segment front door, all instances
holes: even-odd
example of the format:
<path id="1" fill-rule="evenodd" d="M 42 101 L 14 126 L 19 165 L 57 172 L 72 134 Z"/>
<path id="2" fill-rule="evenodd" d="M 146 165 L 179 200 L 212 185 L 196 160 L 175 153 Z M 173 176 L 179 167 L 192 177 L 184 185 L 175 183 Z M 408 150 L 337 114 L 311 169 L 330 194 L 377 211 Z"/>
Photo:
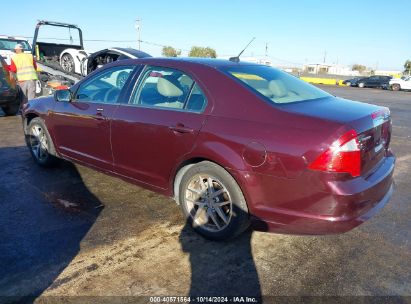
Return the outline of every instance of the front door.
<path id="1" fill-rule="evenodd" d="M 186 154 L 192 151 L 197 136 L 204 122 L 205 117 L 203 113 L 207 103 L 204 93 L 191 77 L 178 70 L 168 68 L 146 67 L 142 74 L 140 82 L 132 94 L 128 104 L 120 105 L 113 117 L 112 128 L 112 141 L 115 171 L 121 175 L 164 189 L 168 188 L 169 177 L 173 169 Z"/>
<path id="2" fill-rule="evenodd" d="M 56 102 L 51 121 L 58 152 L 64 156 L 111 172 L 113 168 L 113 160 L 110 139 L 110 120 L 118 105 L 117 103 L 124 83 L 124 75 L 129 75 L 134 67 L 128 66 L 119 66 L 103 70 L 79 86 L 73 97 L 72 102 Z"/>

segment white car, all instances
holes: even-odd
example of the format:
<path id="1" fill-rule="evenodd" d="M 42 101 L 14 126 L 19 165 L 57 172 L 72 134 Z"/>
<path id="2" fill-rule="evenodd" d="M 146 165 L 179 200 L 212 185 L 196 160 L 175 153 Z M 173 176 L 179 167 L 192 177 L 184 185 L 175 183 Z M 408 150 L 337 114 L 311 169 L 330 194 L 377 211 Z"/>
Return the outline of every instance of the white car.
<path id="1" fill-rule="evenodd" d="M 11 58 L 14 54 L 14 49 L 17 44 L 21 44 L 23 46 L 25 54 L 26 53 L 30 53 L 32 52 L 32 48 L 29 42 L 23 37 L 12 36 L 0 35 L 0 54 L 5 60 L 9 66 L 11 62 Z"/>
<path id="2" fill-rule="evenodd" d="M 391 80 L 390 80 L 389 84 L 392 89 L 392 90 L 396 91 L 403 90 L 411 90 L 411 76 L 404 76 L 400 78 L 395 78 Z"/>

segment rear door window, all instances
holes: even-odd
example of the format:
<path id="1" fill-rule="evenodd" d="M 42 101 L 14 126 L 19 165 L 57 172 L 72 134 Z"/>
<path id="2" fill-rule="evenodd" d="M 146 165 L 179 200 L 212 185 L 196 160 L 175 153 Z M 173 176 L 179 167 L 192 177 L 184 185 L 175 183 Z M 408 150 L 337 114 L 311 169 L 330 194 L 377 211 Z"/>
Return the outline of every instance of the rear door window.
<path id="1" fill-rule="evenodd" d="M 130 100 L 129 104 L 147 107 L 180 110 L 184 111 L 201 112 L 204 110 L 207 102 L 205 95 L 193 78 L 181 71 L 175 69 L 156 67 L 146 67 L 139 84 L 135 90 Z"/>

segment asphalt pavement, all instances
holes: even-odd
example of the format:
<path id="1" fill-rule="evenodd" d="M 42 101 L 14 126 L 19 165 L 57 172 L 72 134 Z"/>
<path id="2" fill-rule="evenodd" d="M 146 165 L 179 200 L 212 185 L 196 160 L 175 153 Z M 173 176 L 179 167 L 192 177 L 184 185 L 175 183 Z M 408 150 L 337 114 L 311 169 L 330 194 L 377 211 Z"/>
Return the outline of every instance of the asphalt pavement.
<path id="1" fill-rule="evenodd" d="M 204 240 L 186 227 L 178 206 L 170 199 L 85 167 L 65 162 L 53 169 L 40 168 L 33 162 L 24 142 L 20 116 L 6 117 L 0 116 L 0 302 L 27 300 L 39 303 L 49 303 L 51 299 L 75 299 L 81 296 L 89 296 L 86 302 L 98 303 L 105 299 L 137 299 L 130 296 L 240 295 L 259 296 L 395 296 L 411 296 L 411 92 L 402 92 L 329 86 L 321 87 L 337 96 L 390 107 L 393 120 L 393 133 L 391 147 L 398 157 L 395 174 L 396 190 L 390 203 L 372 219 L 350 232 L 333 236 L 292 236 L 249 231 L 235 240 L 217 243 Z"/>

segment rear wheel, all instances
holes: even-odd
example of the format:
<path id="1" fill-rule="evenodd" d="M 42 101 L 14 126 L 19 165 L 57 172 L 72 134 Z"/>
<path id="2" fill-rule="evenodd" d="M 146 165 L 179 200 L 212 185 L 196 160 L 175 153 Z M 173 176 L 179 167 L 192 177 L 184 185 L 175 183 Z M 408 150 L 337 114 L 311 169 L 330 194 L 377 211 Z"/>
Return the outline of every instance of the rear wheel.
<path id="1" fill-rule="evenodd" d="M 15 104 L 11 104 L 2 107 L 3 112 L 7 115 L 5 116 L 13 116 L 17 114 L 19 110 L 20 106 L 20 103 L 13 103 Z"/>
<path id="2" fill-rule="evenodd" d="M 65 54 L 61 57 L 61 61 L 60 64 L 64 71 L 71 73 L 74 73 L 75 69 L 75 65 L 73 57 L 69 54 Z"/>
<path id="3" fill-rule="evenodd" d="M 393 84 L 392 86 L 392 90 L 395 91 L 399 91 L 401 88 L 402 87 L 398 84 Z"/>
<path id="4" fill-rule="evenodd" d="M 349 87 L 351 86 L 351 82 L 346 82 L 346 86 L 350 86 Z"/>
<path id="5" fill-rule="evenodd" d="M 214 240 L 222 240 L 231 238 L 240 234 L 248 228 L 249 224 L 249 217 L 247 205 L 244 197 L 240 188 L 232 176 L 223 168 L 211 162 L 203 161 L 189 168 L 182 178 L 179 190 L 179 201 L 183 212 L 186 217 L 188 222 L 196 232 L 209 239 Z"/>
<path id="6" fill-rule="evenodd" d="M 49 166 L 53 165 L 57 162 L 58 158 L 53 155 L 56 155 L 53 143 L 45 125 L 42 119 L 37 117 L 32 119 L 28 125 L 26 129 L 26 143 L 32 156 L 36 163 L 42 166 Z"/>

